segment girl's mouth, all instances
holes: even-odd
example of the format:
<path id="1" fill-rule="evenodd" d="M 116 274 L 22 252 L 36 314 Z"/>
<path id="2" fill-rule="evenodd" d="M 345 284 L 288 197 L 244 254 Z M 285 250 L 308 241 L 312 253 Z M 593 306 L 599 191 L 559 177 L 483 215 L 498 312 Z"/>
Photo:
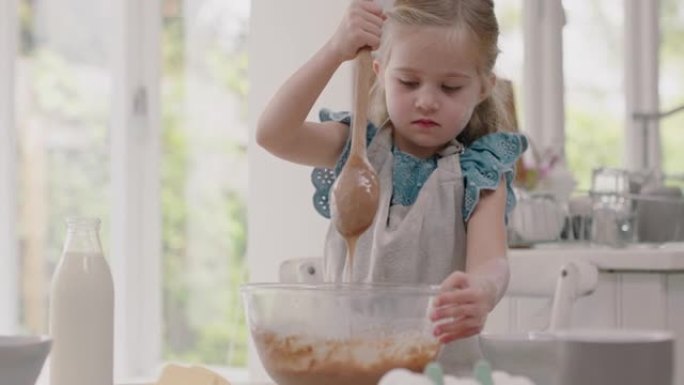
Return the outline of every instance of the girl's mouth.
<path id="1" fill-rule="evenodd" d="M 419 119 L 412 122 L 415 125 L 421 128 L 432 128 L 438 126 L 438 123 L 432 120 L 428 119 Z"/>

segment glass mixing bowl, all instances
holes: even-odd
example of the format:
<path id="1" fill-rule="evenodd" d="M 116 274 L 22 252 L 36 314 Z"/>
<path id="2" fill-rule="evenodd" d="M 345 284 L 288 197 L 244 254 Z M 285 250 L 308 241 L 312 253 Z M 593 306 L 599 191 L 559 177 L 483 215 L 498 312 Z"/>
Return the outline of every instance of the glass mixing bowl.
<path id="1" fill-rule="evenodd" d="M 441 345 L 433 336 L 433 324 L 429 318 L 433 298 L 439 291 L 437 287 L 376 284 L 257 284 L 242 285 L 241 292 L 252 337 L 263 365 L 271 377 L 280 385 L 375 385 L 386 372 L 394 368 L 405 368 L 419 372 L 438 355 Z"/>

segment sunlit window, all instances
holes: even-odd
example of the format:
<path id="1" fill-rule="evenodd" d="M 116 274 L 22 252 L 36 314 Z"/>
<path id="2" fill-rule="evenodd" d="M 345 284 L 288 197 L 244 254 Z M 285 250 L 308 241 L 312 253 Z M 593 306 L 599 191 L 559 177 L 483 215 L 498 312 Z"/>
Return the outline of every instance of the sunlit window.
<path id="1" fill-rule="evenodd" d="M 109 189 L 109 131 L 111 91 L 111 76 L 108 33 L 110 28 L 105 12 L 105 0 L 75 0 L 41 1 L 23 0 L 19 2 L 20 20 L 20 37 L 18 59 L 16 63 L 16 109 L 18 140 L 18 171 L 19 183 L 17 187 L 19 222 L 20 323 L 25 331 L 31 333 L 47 333 L 47 318 L 49 283 L 60 253 L 65 231 L 64 218 L 71 215 L 84 215 L 101 217 L 103 225 L 101 233 L 105 250 L 108 242 L 110 206 Z"/>
<path id="2" fill-rule="evenodd" d="M 661 110 L 670 110 L 684 104 L 684 5 L 681 1 L 673 0 L 661 0 L 661 26 L 660 79 L 659 87 Z M 684 186 L 684 147 L 684 111 L 661 121 L 661 137 L 663 153 L 663 169 L 671 178 L 667 183 L 674 183 Z"/>
<path id="3" fill-rule="evenodd" d="M 162 104 L 163 134 L 162 142 L 163 282 L 163 359 L 223 366 L 246 367 L 247 332 L 237 287 L 247 279 L 245 259 L 246 241 L 246 207 L 247 169 L 246 165 L 247 31 L 249 8 L 249 0 L 164 0 L 163 5 L 163 57 Z"/>
<path id="4" fill-rule="evenodd" d="M 592 169 L 599 166 L 621 166 L 624 143 L 625 118 L 624 75 L 624 20 L 624 0 L 567 0 L 562 2 L 566 12 L 567 23 L 563 32 L 566 130 L 566 153 L 569 166 L 579 183 L 579 188 L 588 189 Z"/>
<path id="5" fill-rule="evenodd" d="M 237 289 L 246 279 L 246 200 L 247 177 L 246 158 L 247 34 L 249 0 L 167 0 L 162 3 L 163 32 L 162 49 L 162 179 L 161 184 L 163 263 L 163 350 L 163 359 L 233 367 L 245 367 L 247 335 Z M 49 283 L 61 250 L 64 234 L 63 218 L 70 215 L 100 216 L 104 225 L 101 231 L 105 252 L 108 248 L 110 205 L 110 156 L 109 139 L 112 67 L 106 1 L 61 0 L 56 2 L 24 0 L 20 3 L 20 51 L 17 63 L 16 91 L 19 156 L 19 183 L 17 189 L 20 230 L 20 322 L 25 332 L 46 333 Z"/>
<path id="6" fill-rule="evenodd" d="M 522 16 L 523 4 L 523 0 L 499 0 L 495 2 L 496 12 L 501 34 L 499 40 L 499 47 L 501 51 L 497 61 L 496 72 L 498 76 L 511 81 L 513 86 L 518 120 L 518 125 L 522 124 L 522 100 L 523 68 L 524 50 Z"/>

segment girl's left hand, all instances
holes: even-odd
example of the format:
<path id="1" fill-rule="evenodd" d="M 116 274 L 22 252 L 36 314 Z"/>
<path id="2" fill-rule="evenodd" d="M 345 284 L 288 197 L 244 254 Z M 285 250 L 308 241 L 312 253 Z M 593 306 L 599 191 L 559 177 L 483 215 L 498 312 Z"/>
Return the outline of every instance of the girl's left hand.
<path id="1" fill-rule="evenodd" d="M 482 331 L 488 314 L 491 309 L 492 299 L 484 285 L 480 285 L 474 277 L 462 271 L 458 271 L 453 273 L 443 281 L 441 287 L 442 293 L 435 298 L 433 311 L 431 315 L 431 320 L 436 323 L 434 334 L 442 343 L 446 343 L 478 334 Z"/>

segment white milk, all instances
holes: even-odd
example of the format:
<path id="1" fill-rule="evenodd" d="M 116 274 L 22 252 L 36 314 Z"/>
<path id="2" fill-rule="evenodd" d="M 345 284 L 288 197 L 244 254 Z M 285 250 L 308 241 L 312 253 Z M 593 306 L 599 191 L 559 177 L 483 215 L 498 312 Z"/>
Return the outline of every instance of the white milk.
<path id="1" fill-rule="evenodd" d="M 62 258 L 55 272 L 51 289 L 50 322 L 50 333 L 53 339 L 53 344 L 50 356 L 50 385 L 113 385 L 114 286 L 112 276 L 108 265 L 102 253 L 98 235 L 99 220 L 87 219 L 67 220 L 69 228 Z"/>

